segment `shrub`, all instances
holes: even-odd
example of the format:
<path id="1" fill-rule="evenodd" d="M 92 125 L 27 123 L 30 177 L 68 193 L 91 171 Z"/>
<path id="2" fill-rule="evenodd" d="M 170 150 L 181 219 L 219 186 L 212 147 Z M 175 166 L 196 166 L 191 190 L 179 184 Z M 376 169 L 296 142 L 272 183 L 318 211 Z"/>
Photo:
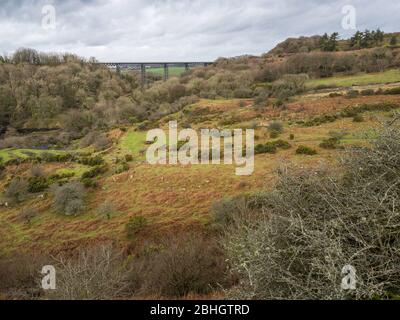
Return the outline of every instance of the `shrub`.
<path id="1" fill-rule="evenodd" d="M 277 99 L 274 103 L 274 107 L 276 108 L 280 108 L 280 107 L 284 106 L 285 103 L 284 100 L 280 99 Z"/>
<path id="2" fill-rule="evenodd" d="M 273 154 L 277 152 L 277 148 L 274 144 L 270 143 L 265 143 L 267 144 L 260 144 L 256 145 L 255 150 L 255 154 L 261 154 L 268 153 Z"/>
<path id="3" fill-rule="evenodd" d="M 130 218 L 128 222 L 125 226 L 125 231 L 127 238 L 134 241 L 137 235 L 141 231 L 147 226 L 148 222 L 146 218 L 142 216 L 135 216 Z"/>
<path id="4" fill-rule="evenodd" d="M 229 282 L 225 274 L 226 264 L 222 250 L 215 241 L 198 236 L 182 236 L 177 238 L 164 241 L 164 249 L 154 255 L 148 264 L 148 269 L 145 273 L 145 281 L 144 288 L 145 292 L 173 298 L 182 297 L 192 294 L 202 295 L 207 294 L 218 288 L 223 287 Z"/>
<path id="5" fill-rule="evenodd" d="M 331 92 L 329 95 L 329 97 L 333 98 L 336 97 L 342 96 L 343 95 L 337 92 Z"/>
<path id="6" fill-rule="evenodd" d="M 278 148 L 285 149 L 290 149 L 291 147 L 291 146 L 287 141 L 279 139 L 280 140 L 277 140 L 271 143 L 274 145 Z"/>
<path id="7" fill-rule="evenodd" d="M 83 211 L 84 207 L 84 202 L 85 192 L 83 184 L 79 182 L 71 182 L 62 186 L 58 186 L 54 187 L 54 206 L 58 212 L 62 213 L 66 215 L 77 215 Z"/>
<path id="8" fill-rule="evenodd" d="M 130 167 L 129 166 L 126 162 L 124 162 L 120 164 L 116 167 L 115 172 L 117 174 L 118 174 L 128 171 Z"/>
<path id="9" fill-rule="evenodd" d="M 256 145 L 255 150 L 255 154 L 271 153 L 272 154 L 276 153 L 278 148 L 284 149 L 288 149 L 292 147 L 291 146 L 287 141 L 281 140 L 277 140 L 272 142 L 268 142 L 265 144 L 260 144 Z"/>
<path id="10" fill-rule="evenodd" d="M 90 131 L 81 141 L 80 146 L 83 147 L 87 147 L 91 145 L 93 145 L 93 146 L 96 151 L 100 151 L 106 149 L 111 145 L 110 141 L 104 133 L 102 133 L 95 131 Z"/>
<path id="11" fill-rule="evenodd" d="M 38 214 L 38 210 L 36 208 L 32 208 L 28 207 L 29 208 L 24 208 L 19 212 L 19 216 L 20 216 L 22 220 L 27 221 L 25 222 L 30 223 L 31 219 L 33 219 Z"/>
<path id="12" fill-rule="evenodd" d="M 23 300 L 37 299 L 40 298 L 41 292 L 38 286 L 38 282 L 41 278 L 41 275 L 37 273 L 44 265 L 48 264 L 48 259 L 42 256 L 28 254 L 14 253 L 0 256 L 0 294 L 8 299 Z"/>
<path id="13" fill-rule="evenodd" d="M 93 144 L 94 147 L 96 151 L 99 151 L 104 150 L 110 147 L 111 143 L 108 138 L 107 138 L 105 134 L 101 134 L 97 136 Z"/>
<path id="14" fill-rule="evenodd" d="M 283 124 L 281 122 L 273 121 L 275 122 L 271 122 L 268 126 L 268 130 L 271 132 L 283 133 Z"/>
<path id="15" fill-rule="evenodd" d="M 240 278 L 238 285 L 230 290 L 228 298 L 247 299 L 371 299 L 375 297 L 386 298 L 399 294 L 400 274 L 400 257 L 397 253 L 400 245 L 400 234 L 397 227 L 400 222 L 400 189 L 392 187 L 400 182 L 400 161 L 397 155 L 400 151 L 400 129 L 389 128 L 384 130 L 372 148 L 358 148 L 348 151 L 343 164 L 343 174 L 323 168 L 304 171 L 294 170 L 281 170 L 276 189 L 263 195 L 264 201 L 256 219 L 252 216 L 246 216 L 226 231 L 224 243 L 232 271 L 238 273 Z M 343 278 L 342 270 L 345 265 L 352 265 L 356 270 L 356 290 L 344 291 L 340 285 Z"/>
<path id="16" fill-rule="evenodd" d="M 110 219 L 112 214 L 116 212 L 115 206 L 114 204 L 108 201 L 107 201 L 103 203 L 97 208 L 97 213 L 101 216 L 102 216 L 108 219 L 108 220 Z"/>
<path id="17" fill-rule="evenodd" d="M 353 117 L 353 122 L 357 122 L 357 123 L 365 121 L 364 120 L 364 119 L 362 115 L 360 114 L 358 114 Z"/>
<path id="18" fill-rule="evenodd" d="M 100 166 L 96 166 L 89 170 L 83 173 L 81 177 L 82 181 L 84 179 L 94 178 L 108 171 L 108 166 L 106 165 L 98 165 Z"/>
<path id="19" fill-rule="evenodd" d="M 391 88 L 384 91 L 384 94 L 387 95 L 396 95 L 400 94 L 400 87 L 394 87 L 396 88 Z"/>
<path id="20" fill-rule="evenodd" d="M 317 154 L 317 152 L 316 150 L 306 146 L 301 145 L 297 148 L 296 153 L 296 154 L 303 155 L 313 155 Z"/>
<path id="21" fill-rule="evenodd" d="M 325 139 L 320 143 L 320 147 L 326 149 L 336 149 L 339 144 L 339 139 L 335 138 L 328 138 L 330 139 Z"/>
<path id="22" fill-rule="evenodd" d="M 278 138 L 280 133 L 276 131 L 271 131 L 269 135 L 269 136 L 271 139 L 275 139 Z"/>
<path id="23" fill-rule="evenodd" d="M 346 93 L 346 97 L 350 99 L 353 98 L 355 98 L 359 96 L 359 91 L 355 90 L 350 90 Z"/>
<path id="24" fill-rule="evenodd" d="M 127 298 L 132 295 L 129 282 L 129 269 L 130 265 L 121 253 L 110 245 L 105 244 L 87 249 L 80 249 L 77 256 L 66 258 L 62 256 L 57 258 L 53 263 L 57 271 L 57 290 L 51 290 L 46 292 L 47 298 L 53 299 L 76 300 L 86 300 L 84 299 L 97 300 Z"/>
<path id="25" fill-rule="evenodd" d="M 364 90 L 363 90 L 359 93 L 363 96 L 371 96 L 375 94 L 375 93 L 373 89 L 366 89 Z"/>
<path id="26" fill-rule="evenodd" d="M 246 199 L 242 196 L 234 198 L 225 198 L 219 201 L 213 202 L 211 209 L 211 225 L 215 230 L 220 231 L 225 230 L 227 226 L 231 225 L 235 220 L 235 215 L 238 212 L 243 212 L 247 209 L 246 203 Z"/>
<path id="27" fill-rule="evenodd" d="M 28 183 L 24 180 L 20 178 L 16 177 L 15 179 L 14 177 L 6 188 L 4 195 L 7 200 L 12 204 L 19 203 L 23 201 L 26 198 L 28 190 Z"/>
<path id="28" fill-rule="evenodd" d="M 55 154 L 48 152 L 42 152 L 39 156 L 38 160 L 40 161 L 47 162 L 65 162 L 70 161 L 74 159 L 74 157 L 73 155 L 68 153 L 62 154 Z"/>
<path id="29" fill-rule="evenodd" d="M 126 162 L 130 162 L 133 161 L 133 156 L 130 154 L 126 154 L 125 156 L 125 160 Z"/>
<path id="30" fill-rule="evenodd" d="M 47 181 L 48 181 L 48 185 L 51 185 L 55 183 L 58 183 L 59 185 L 64 184 L 68 182 L 69 178 L 73 177 L 76 174 L 73 172 L 69 172 L 71 173 L 56 174 L 50 175 Z"/>
<path id="31" fill-rule="evenodd" d="M 78 163 L 85 165 L 92 166 L 98 166 L 104 164 L 105 161 L 104 160 L 100 155 L 98 155 L 94 157 L 83 157 L 79 158 Z"/>
<path id="32" fill-rule="evenodd" d="M 44 176 L 44 172 L 41 166 L 37 165 L 33 165 L 30 170 L 30 173 L 32 177 L 42 177 Z"/>
<path id="33" fill-rule="evenodd" d="M 137 128 L 140 132 L 141 131 L 149 130 L 151 126 L 151 122 L 147 120 L 145 121 L 144 121 L 137 126 Z"/>
<path id="34" fill-rule="evenodd" d="M 237 98 L 251 98 L 253 95 L 253 91 L 251 89 L 243 87 L 237 88 L 239 89 L 234 90 L 234 97 Z"/>
<path id="35" fill-rule="evenodd" d="M 95 179 L 89 178 L 83 178 L 85 179 L 81 179 L 81 183 L 83 183 L 84 187 L 87 188 L 96 188 L 100 185 L 99 184 Z"/>
<path id="36" fill-rule="evenodd" d="M 41 192 L 47 189 L 49 186 L 50 185 L 48 180 L 44 177 L 38 176 L 40 177 L 35 176 L 34 177 L 30 177 L 28 180 L 28 191 L 31 193 L 36 193 Z"/>
<path id="37" fill-rule="evenodd" d="M 300 93 L 304 92 L 306 88 L 305 85 L 308 76 L 304 74 L 287 74 L 280 79 L 274 82 L 272 86 L 272 92 L 273 96 L 279 99 L 284 100 L 290 97 Z"/>

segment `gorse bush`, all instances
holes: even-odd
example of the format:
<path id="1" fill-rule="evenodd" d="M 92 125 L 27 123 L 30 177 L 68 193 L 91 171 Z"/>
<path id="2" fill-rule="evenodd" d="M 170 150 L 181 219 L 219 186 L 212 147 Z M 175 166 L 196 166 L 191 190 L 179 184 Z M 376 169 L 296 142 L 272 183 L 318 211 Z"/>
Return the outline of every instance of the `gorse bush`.
<path id="1" fill-rule="evenodd" d="M 297 148 L 296 153 L 296 154 L 303 155 L 316 155 L 317 153 L 318 152 L 314 149 L 303 145 L 301 145 Z"/>
<path id="2" fill-rule="evenodd" d="M 337 138 L 333 137 L 331 138 L 325 139 L 320 143 L 320 147 L 324 149 L 335 149 L 339 146 L 340 142 L 341 141 Z"/>
<path id="3" fill-rule="evenodd" d="M 400 252 L 400 189 L 396 187 L 400 182 L 400 129 L 386 128 L 375 142 L 373 148 L 357 148 L 349 151 L 343 161 L 343 169 L 340 174 L 323 168 L 308 171 L 300 171 L 295 168 L 281 170 L 279 182 L 275 190 L 262 195 L 263 201 L 257 217 L 247 216 L 241 218 L 226 231 L 224 244 L 233 272 L 239 273 L 241 279 L 238 285 L 228 292 L 231 298 L 271 299 L 341 299 L 345 298 L 368 299 L 376 297 L 384 298 L 394 294 L 399 294 L 400 282 Z M 345 265 L 352 265 L 356 271 L 356 289 L 350 292 L 341 289 L 342 270 Z"/>
<path id="4" fill-rule="evenodd" d="M 148 225 L 148 221 L 145 217 L 141 216 L 135 216 L 130 218 L 128 222 L 125 226 L 125 230 L 127 238 L 130 240 L 135 240 L 136 237 L 139 233 L 141 231 Z"/>
<path id="5" fill-rule="evenodd" d="M 268 142 L 264 144 L 259 144 L 255 146 L 255 154 L 271 153 L 272 154 L 276 153 L 278 149 L 290 149 L 291 147 L 291 145 L 286 141 L 279 139 L 279 140 Z"/>
<path id="6" fill-rule="evenodd" d="M 94 178 L 102 174 L 106 173 L 108 169 L 108 165 L 104 164 L 105 165 L 99 165 L 94 167 L 87 171 L 82 174 L 81 178 L 82 180 L 90 178 Z"/>
<path id="7" fill-rule="evenodd" d="M 364 119 L 363 115 L 359 114 L 355 115 L 353 118 L 353 122 L 359 122 L 357 123 L 362 122 L 364 121 Z"/>
<path id="8" fill-rule="evenodd" d="M 28 180 L 28 191 L 32 193 L 36 193 L 41 192 L 47 189 L 50 185 L 50 181 L 45 178 L 46 177 L 30 177 Z"/>

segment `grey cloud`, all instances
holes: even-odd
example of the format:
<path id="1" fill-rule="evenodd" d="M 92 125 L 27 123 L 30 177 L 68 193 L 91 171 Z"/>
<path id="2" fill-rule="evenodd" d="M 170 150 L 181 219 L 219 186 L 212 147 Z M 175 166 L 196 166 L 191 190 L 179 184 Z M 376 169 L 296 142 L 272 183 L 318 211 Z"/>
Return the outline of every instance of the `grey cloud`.
<path id="1" fill-rule="evenodd" d="M 290 37 L 304 35 L 311 35 L 337 31 L 343 36 L 347 36 L 354 32 L 341 29 L 342 7 L 348 4 L 354 5 L 357 10 L 358 29 L 381 27 L 385 31 L 400 31 L 400 26 L 396 15 L 400 10 L 400 3 L 396 0 L 379 0 L 375 1 L 359 0 L 310 0 L 306 1 L 294 0 L 216 0 L 212 1 L 198 0 L 108 0 L 1 0 L 0 5 L 0 51 L 10 53 L 20 47 L 32 47 L 42 51 L 70 51 L 86 57 L 94 56 L 100 60 L 133 61 L 160 60 L 213 60 L 220 56 L 231 56 L 243 54 L 260 54 L 269 50 L 278 42 Z M 57 30 L 45 30 L 41 27 L 42 7 L 47 4 L 53 4 L 57 14 Z"/>

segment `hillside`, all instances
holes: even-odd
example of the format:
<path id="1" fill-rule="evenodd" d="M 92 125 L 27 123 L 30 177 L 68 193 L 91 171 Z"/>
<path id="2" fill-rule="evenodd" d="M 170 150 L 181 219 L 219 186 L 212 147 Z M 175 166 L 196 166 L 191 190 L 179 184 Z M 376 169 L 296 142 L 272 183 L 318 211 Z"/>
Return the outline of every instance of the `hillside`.
<path id="1" fill-rule="evenodd" d="M 345 171 L 340 160 L 353 150 L 369 150 L 382 130 L 382 123 L 395 122 L 400 106 L 400 50 L 383 46 L 359 50 L 328 52 L 316 52 L 320 37 L 288 40 L 263 57 L 244 56 L 228 59 L 219 59 L 211 66 L 196 68 L 163 82 L 155 81 L 142 90 L 136 72 L 117 74 L 91 61 L 70 57 L 61 59 L 24 49 L 13 57 L 3 58 L 0 67 L 0 241 L 0 294 L 7 298 L 19 297 L 32 298 L 30 289 L 18 287 L 20 274 L 15 274 L 1 284 L 10 261 L 32 261 L 32 265 L 60 256 L 78 263 L 83 250 L 90 250 L 88 262 L 93 268 L 104 258 L 97 250 L 100 244 L 114 247 L 119 265 L 132 264 L 128 280 L 109 270 L 118 284 L 129 281 L 129 289 L 120 295 L 93 295 L 100 298 L 147 297 L 175 298 L 192 297 L 243 297 L 233 289 L 237 288 L 248 294 L 237 279 L 245 279 L 239 240 L 250 229 L 255 231 L 262 224 L 228 232 L 227 247 L 220 247 L 225 231 L 232 227 L 231 223 L 248 216 L 259 217 L 268 209 L 283 216 L 284 205 L 267 193 L 272 190 L 282 190 L 282 174 L 290 166 L 302 172 L 316 172 L 328 168 L 339 175 Z M 229 129 L 255 129 L 255 172 L 248 176 L 235 176 L 236 164 L 202 165 L 149 165 L 144 155 L 149 145 L 145 138 L 148 130 L 158 128 L 168 131 L 168 122 L 176 120 L 180 129 L 191 128 L 199 132 L 204 128 Z M 21 270 L 22 274 L 32 281 L 29 270 Z M 290 48 L 308 46 L 310 52 Z M 318 200 L 316 206 L 302 207 L 318 211 Z M 256 249 L 246 242 L 250 253 Z M 66 298 L 64 292 L 55 298 Z M 305 185 L 304 194 L 312 187 Z M 264 298 L 269 296 L 264 292 L 259 295 Z M 282 52 L 291 56 L 280 56 Z"/>
<path id="2" fill-rule="evenodd" d="M 268 54 L 279 55 L 285 55 L 299 53 L 304 53 L 316 51 L 347 51 L 386 46 L 397 46 L 400 42 L 400 33 L 389 33 L 379 34 L 382 32 L 379 29 L 375 31 L 366 30 L 363 32 L 357 31 L 351 39 L 340 39 L 338 34 L 333 34 L 336 35 L 333 41 L 334 43 L 333 47 L 325 45 L 329 42 L 329 38 L 333 35 L 317 35 L 309 37 L 289 38 L 279 44 L 268 52 Z"/>

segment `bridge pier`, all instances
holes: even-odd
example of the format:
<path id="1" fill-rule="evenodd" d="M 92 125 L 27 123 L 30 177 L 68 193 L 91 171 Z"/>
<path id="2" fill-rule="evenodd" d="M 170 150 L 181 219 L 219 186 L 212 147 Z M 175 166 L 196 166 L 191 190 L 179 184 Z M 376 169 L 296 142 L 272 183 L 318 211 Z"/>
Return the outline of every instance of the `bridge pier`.
<path id="1" fill-rule="evenodd" d="M 141 70 L 141 84 L 142 88 L 144 88 L 146 84 L 146 68 L 145 64 L 141 64 L 140 66 Z"/>
<path id="2" fill-rule="evenodd" d="M 167 81 L 169 78 L 169 68 L 167 63 L 165 63 L 164 66 L 164 81 Z"/>

